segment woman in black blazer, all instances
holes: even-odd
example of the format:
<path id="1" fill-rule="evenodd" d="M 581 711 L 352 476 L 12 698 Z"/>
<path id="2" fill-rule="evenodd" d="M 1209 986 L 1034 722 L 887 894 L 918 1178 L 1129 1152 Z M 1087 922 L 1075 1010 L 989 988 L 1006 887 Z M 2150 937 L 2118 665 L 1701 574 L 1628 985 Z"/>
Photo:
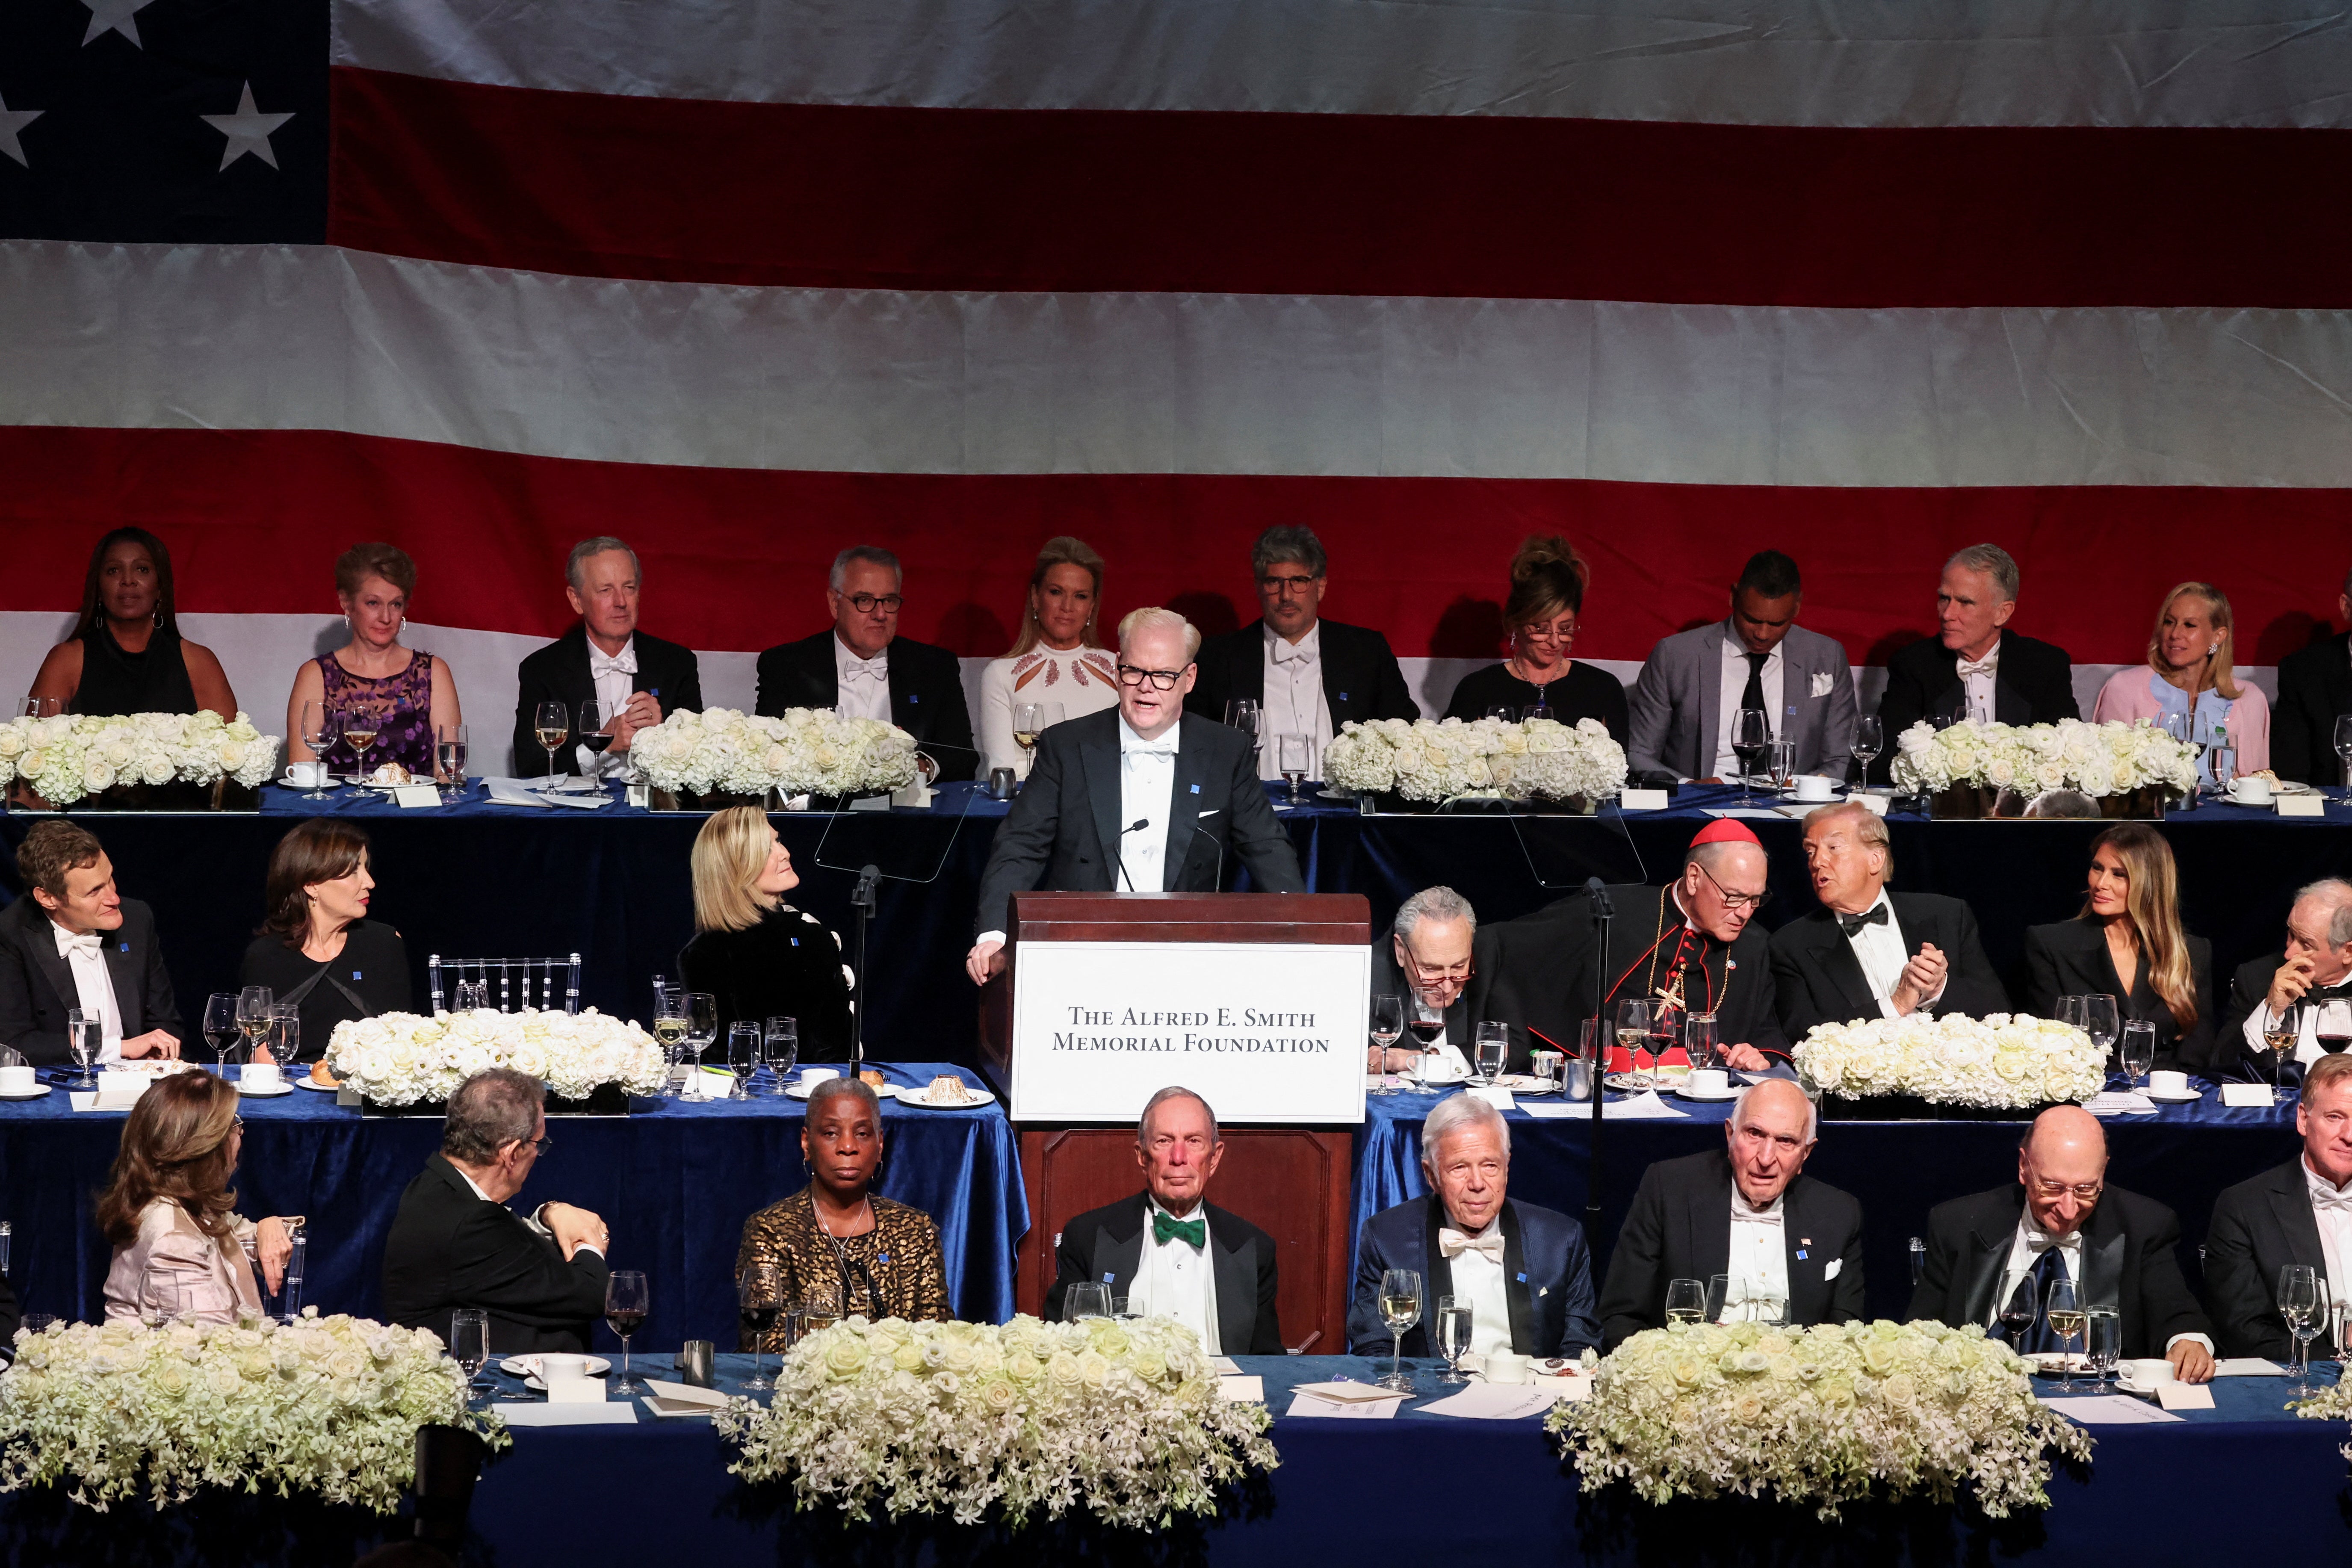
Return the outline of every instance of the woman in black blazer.
<path id="1" fill-rule="evenodd" d="M 365 919 L 374 883 L 369 866 L 369 839 L 362 829 L 345 819 L 308 818 L 283 837 L 272 852 L 265 891 L 266 921 L 242 958 L 238 986 L 268 986 L 278 1004 L 295 1004 L 300 1029 L 294 1062 L 317 1062 L 325 1053 L 336 1025 L 411 1007 L 411 977 L 403 942 L 395 928 Z"/>
<path id="2" fill-rule="evenodd" d="M 2165 837 L 2143 823 L 2123 823 L 2108 828 L 2095 838 L 2084 907 L 2075 920 L 2031 927 L 2026 933 L 2029 1012 L 2051 1017 L 2061 994 L 2112 994 L 2117 999 L 2119 1024 L 2139 1018 L 2155 1024 L 2155 1067 L 2194 1071 L 2210 1069 L 2214 1040 L 2210 944 L 2182 931 L 2174 858 Z"/>
<path id="3" fill-rule="evenodd" d="M 734 1021 L 761 1022 L 778 1016 L 797 1019 L 801 1062 L 841 1062 L 849 1058 L 851 1039 L 850 981 L 838 936 L 818 920 L 783 902 L 782 895 L 799 884 L 789 853 L 760 808 L 740 805 L 716 813 L 702 826 L 691 853 L 696 934 L 678 955 L 685 988 L 715 996 L 720 1039 Z"/>

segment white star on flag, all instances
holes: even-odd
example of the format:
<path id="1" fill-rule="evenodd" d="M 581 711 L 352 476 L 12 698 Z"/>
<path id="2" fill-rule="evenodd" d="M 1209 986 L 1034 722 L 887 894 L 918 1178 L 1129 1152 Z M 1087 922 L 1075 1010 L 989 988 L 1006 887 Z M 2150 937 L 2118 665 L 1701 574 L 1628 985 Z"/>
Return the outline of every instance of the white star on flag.
<path id="1" fill-rule="evenodd" d="M 257 112 L 249 81 L 244 84 L 236 113 L 198 116 L 227 138 L 220 167 L 224 171 L 241 156 L 250 152 L 274 169 L 278 166 L 268 139 L 270 135 L 295 116 L 293 112 L 266 113 Z"/>
<path id="2" fill-rule="evenodd" d="M 18 163 L 22 166 L 30 167 L 20 143 L 18 132 L 42 115 L 43 110 L 8 110 L 4 99 L 0 99 L 0 153 Z"/>
<path id="3" fill-rule="evenodd" d="M 108 31 L 119 32 L 136 47 L 144 48 L 134 22 L 135 13 L 152 4 L 154 0 L 80 0 L 92 12 L 83 43 L 86 47 Z"/>

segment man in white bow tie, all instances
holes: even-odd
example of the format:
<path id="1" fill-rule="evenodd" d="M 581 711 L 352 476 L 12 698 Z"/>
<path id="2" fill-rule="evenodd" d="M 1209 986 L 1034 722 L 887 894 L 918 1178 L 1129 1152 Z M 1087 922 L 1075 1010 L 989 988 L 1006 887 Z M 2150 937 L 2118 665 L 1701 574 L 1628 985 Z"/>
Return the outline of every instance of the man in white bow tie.
<path id="1" fill-rule="evenodd" d="M 36 825 L 16 853 L 17 869 L 30 894 L 0 911 L 0 1042 L 19 1051 L 36 1067 L 68 1063 L 68 1011 L 100 1021 L 99 1063 L 146 1058 L 177 1058 L 184 1031 L 155 937 L 153 917 L 144 903 L 121 897 L 110 861 L 93 835 L 64 820 Z"/>
<path id="2" fill-rule="evenodd" d="M 559 771 L 591 775 L 624 767 L 636 731 L 659 724 L 669 712 L 702 710 L 698 658 L 691 649 L 638 631 L 643 584 L 639 562 L 633 550 L 621 539 L 599 535 L 574 545 L 565 565 L 567 598 L 580 622 L 560 638 L 528 656 L 519 667 L 515 756 L 535 760 L 543 754 L 535 736 L 536 712 L 542 702 L 562 702 L 572 722 L 572 742 L 555 758 Z M 582 724 L 583 704 L 593 699 L 597 705 L 595 728 Z M 587 742 L 590 734 L 610 737 L 601 748 Z"/>
<path id="3" fill-rule="evenodd" d="M 1937 595 L 1938 634 L 1900 648 L 1887 663 L 1887 682 L 1879 710 L 1885 749 L 1871 770 L 1874 780 L 1884 784 L 1902 731 L 1929 718 L 2022 725 L 2081 717 L 2066 651 L 2011 629 L 2021 584 L 2018 563 L 2001 548 L 1986 542 L 1958 551 L 1946 563 Z"/>
<path id="4" fill-rule="evenodd" d="M 1354 1354 L 1391 1354 L 1396 1341 L 1379 1313 L 1377 1295 L 1387 1269 L 1411 1268 L 1423 1276 L 1423 1320 L 1402 1334 L 1403 1355 L 1434 1354 L 1428 1328 L 1443 1299 L 1472 1310 L 1470 1350 L 1482 1357 L 1501 1350 L 1546 1358 L 1573 1358 L 1599 1343 L 1588 1247 L 1580 1224 L 1565 1215 L 1507 1197 L 1510 1138 L 1502 1114 L 1486 1101 L 1459 1092 L 1441 1101 L 1425 1121 L 1422 1134 L 1421 1170 L 1434 1194 L 1408 1200 L 1375 1215 L 1362 1228 L 1349 1324 Z"/>
<path id="5" fill-rule="evenodd" d="M 2352 1307 L 2352 1052 L 2321 1057 L 2307 1071 L 2296 1107 L 2296 1123 L 2303 1143 L 2295 1159 L 2223 1191 L 2214 1204 L 2202 1261 L 2207 1300 L 2221 1354 L 2283 1359 L 2290 1353 L 2289 1331 L 2277 1304 L 2276 1284 L 2285 1265 L 2309 1266 L 2325 1287 L 2328 1312 L 2309 1349 L 2312 1359 L 2341 1360 Z"/>

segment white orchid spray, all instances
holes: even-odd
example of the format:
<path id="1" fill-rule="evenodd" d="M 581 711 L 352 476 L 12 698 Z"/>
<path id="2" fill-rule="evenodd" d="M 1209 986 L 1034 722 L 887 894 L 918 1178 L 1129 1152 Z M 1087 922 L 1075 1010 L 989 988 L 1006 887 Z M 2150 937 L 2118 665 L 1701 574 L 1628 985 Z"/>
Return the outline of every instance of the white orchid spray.
<path id="1" fill-rule="evenodd" d="M 592 1007 L 575 1016 L 553 1011 L 503 1013 L 487 1009 L 430 1016 L 397 1012 L 337 1024 L 325 1055 L 331 1071 L 376 1105 L 394 1106 L 446 1100 L 467 1078 L 493 1068 L 509 1068 L 541 1079 L 557 1097 L 583 1100 L 607 1083 L 632 1094 L 656 1094 L 666 1079 L 666 1059 L 657 1041 L 633 1021 L 605 1016 Z"/>
<path id="2" fill-rule="evenodd" d="M 1410 801 L 1436 802 L 1467 795 L 1554 800 L 1610 798 L 1622 792 L 1628 773 L 1624 752 L 1598 721 L 1585 719 L 1571 726 L 1549 719 L 1517 721 L 1444 720 L 1349 721 L 1325 750 L 1322 773 L 1328 784 L 1362 794 L 1394 793 Z"/>
<path id="3" fill-rule="evenodd" d="M 674 712 L 656 726 L 638 731 L 631 745 L 635 765 L 654 787 L 665 790 L 758 795 L 774 788 L 787 794 L 849 795 L 899 789 L 915 779 L 917 742 L 908 731 L 879 721 L 844 718 L 824 710 L 792 709 L 777 719 L 746 714 L 731 709 Z"/>
<path id="4" fill-rule="evenodd" d="M 16 719 L 0 723 L 0 786 L 20 780 L 52 805 L 65 806 L 120 785 L 185 784 L 207 786 L 225 778 L 254 789 L 277 775 L 280 742 L 260 732 L 243 711 L 229 721 L 207 710 L 193 714 L 151 713 L 113 716 L 59 716 Z"/>
<path id="5" fill-rule="evenodd" d="M 2026 1109 L 2050 1103 L 2087 1100 L 2105 1089 L 2108 1054 L 2078 1027 L 2022 1014 L 1930 1017 L 1916 1013 L 1898 1019 L 1879 1018 L 1815 1026 L 1795 1049 L 1792 1063 L 1810 1089 L 1844 1100 L 1903 1094 L 1939 1104 L 1981 1109 Z"/>
<path id="6" fill-rule="evenodd" d="M 1938 792 L 1956 784 L 2003 789 L 2028 795 L 2067 787 L 2096 798 L 2122 795 L 2153 785 L 2179 794 L 2195 784 L 2198 749 L 2164 733 L 2147 721 L 2095 723 L 2068 719 L 2056 723 L 2020 726 L 1957 722 L 1940 731 L 1922 721 L 1901 733 L 1891 766 L 1895 784 L 1905 790 Z"/>

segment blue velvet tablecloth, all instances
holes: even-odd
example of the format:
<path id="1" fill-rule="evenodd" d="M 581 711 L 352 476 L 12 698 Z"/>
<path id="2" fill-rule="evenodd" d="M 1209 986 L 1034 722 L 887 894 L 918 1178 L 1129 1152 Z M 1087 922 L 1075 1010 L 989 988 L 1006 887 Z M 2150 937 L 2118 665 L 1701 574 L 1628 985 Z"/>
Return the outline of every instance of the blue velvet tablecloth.
<path id="1" fill-rule="evenodd" d="M 1941 1201 L 2012 1182 L 2026 1120 L 1904 1121 L 1845 1120 L 1831 1101 L 1804 1173 L 1855 1194 L 1864 1207 L 1867 1300 L 1874 1316 L 1904 1316 L 1910 1292 L 1908 1239 L 1926 1235 L 1927 1211 Z M 2289 1102 L 2258 1110 L 2224 1108 L 2206 1084 L 2207 1097 L 2193 1105 L 2163 1106 L 2157 1113 L 2103 1117 L 2111 1152 L 2106 1181 L 2165 1203 L 2179 1212 L 2184 1228 L 2180 1260 L 2193 1288 L 2202 1289 L 2197 1254 L 2215 1196 L 2225 1187 L 2290 1159 L 2299 1148 Z M 1603 1127 L 1602 1231 L 1594 1241 L 1596 1287 L 1643 1170 L 1656 1161 L 1721 1146 L 1728 1105 L 1686 1101 L 1668 1092 L 1662 1101 L 1684 1115 L 1676 1120 L 1608 1120 Z M 1538 1120 L 1521 1110 L 1507 1114 L 1512 1142 L 1510 1195 L 1585 1219 L 1590 1164 L 1590 1102 L 1562 1102 L 1554 1098 L 1527 1102 L 1572 1105 L 1569 1120 Z M 1427 1191 L 1419 1163 L 1421 1127 L 1437 1096 L 1410 1092 L 1367 1100 L 1368 1120 L 1356 1142 L 1350 1244 L 1369 1215 Z"/>
<path id="2" fill-rule="evenodd" d="M 805 1107 L 783 1097 L 743 1100 L 636 1100 L 630 1117 L 551 1117 L 551 1151 L 540 1161 L 517 1205 L 562 1199 L 604 1215 L 613 1232 L 612 1266 L 646 1271 L 653 1299 L 645 1342 L 671 1345 L 689 1338 L 736 1342 L 734 1261 L 744 1221 L 756 1210 L 806 1185 L 798 1139 Z M 303 1214 L 310 1233 L 304 1300 L 325 1310 L 379 1316 L 383 1244 L 403 1192 L 440 1142 L 439 1117 L 366 1117 L 327 1094 L 298 1088 L 281 1098 L 245 1100 L 243 1157 L 236 1184 L 244 1215 Z M 887 1157 L 877 1190 L 929 1214 L 940 1226 L 951 1301 L 961 1317 L 996 1321 L 1013 1312 L 1013 1250 L 1030 1222 L 1011 1128 L 997 1102 L 969 1110 L 927 1110 L 883 1101 Z M 40 1100 L 0 1104 L 0 1215 L 15 1226 L 10 1277 L 27 1310 L 97 1321 L 110 1249 L 90 1215 L 119 1145 L 124 1113 L 73 1112 L 61 1089 Z M 921 1085 L 948 1065 L 881 1064 L 892 1083 Z M 618 1345 L 600 1323 L 597 1344 Z"/>

